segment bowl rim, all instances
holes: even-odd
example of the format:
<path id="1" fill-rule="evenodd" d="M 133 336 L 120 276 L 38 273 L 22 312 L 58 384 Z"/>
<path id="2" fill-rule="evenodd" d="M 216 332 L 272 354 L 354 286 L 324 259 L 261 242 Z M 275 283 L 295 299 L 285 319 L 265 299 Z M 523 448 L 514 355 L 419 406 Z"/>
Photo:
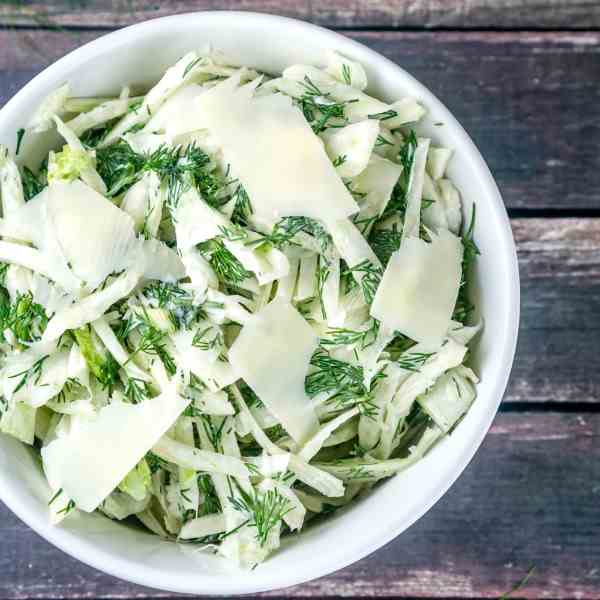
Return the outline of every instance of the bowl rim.
<path id="1" fill-rule="evenodd" d="M 358 53 L 368 56 L 381 69 L 398 74 L 412 82 L 458 134 L 461 147 L 474 161 L 488 196 L 493 199 L 490 207 L 502 228 L 501 237 L 504 242 L 508 267 L 508 329 L 490 396 L 494 402 L 472 444 L 462 452 L 461 459 L 455 463 L 449 477 L 438 485 L 436 492 L 409 519 L 392 523 L 376 536 L 371 536 L 358 550 L 325 558 L 309 569 L 298 568 L 293 577 L 274 576 L 268 585 L 238 585 L 231 577 L 223 584 L 211 579 L 203 584 L 202 594 L 244 594 L 270 591 L 303 583 L 329 574 L 345 567 L 367 556 L 391 541 L 422 517 L 450 488 L 465 469 L 479 448 L 495 417 L 507 385 L 515 354 L 518 336 L 520 307 L 520 285 L 516 249 L 507 213 L 498 187 L 484 159 L 466 131 L 450 111 L 428 88 L 400 66 L 363 44 L 335 31 L 297 19 L 266 13 L 246 11 L 210 10 L 184 13 L 147 20 L 103 35 L 73 50 L 44 69 L 17 92 L 0 110 L 0 127 L 3 116 L 37 88 L 42 87 L 58 73 L 100 54 L 114 42 L 120 41 L 133 33 L 143 38 L 157 29 L 190 20 L 219 20 L 254 21 L 266 28 L 282 27 L 303 29 L 307 35 L 327 36 L 331 41 L 331 46 L 351 47 Z M 68 531 L 49 524 L 47 517 L 21 506 L 17 495 L 4 478 L 0 468 L 0 498 L 13 513 L 40 536 L 68 555 L 102 572 L 139 585 L 179 593 L 200 594 L 196 586 L 137 565 L 135 571 L 129 562 L 115 557 Z"/>

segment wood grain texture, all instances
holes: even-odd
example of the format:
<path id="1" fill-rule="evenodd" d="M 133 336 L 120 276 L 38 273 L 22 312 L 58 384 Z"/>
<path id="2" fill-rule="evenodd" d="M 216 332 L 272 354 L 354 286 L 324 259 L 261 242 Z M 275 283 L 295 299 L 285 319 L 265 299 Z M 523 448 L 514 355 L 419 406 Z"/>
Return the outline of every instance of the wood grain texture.
<path id="1" fill-rule="evenodd" d="M 473 137 L 496 177 L 508 207 L 516 209 L 600 209 L 600 85 L 600 33 L 437 33 L 349 32 L 351 36 L 387 56 L 421 80 L 446 104 Z M 0 105 L 41 69 L 70 50 L 100 35 L 99 31 L 0 30 Z"/>
<path id="2" fill-rule="evenodd" d="M 570 415 L 550 413 L 499 414 L 475 460 L 444 498 L 421 520 L 393 542 L 373 555 L 333 575 L 287 590 L 266 595 L 274 597 L 497 598 L 520 580 L 531 566 L 536 566 L 534 575 L 516 598 L 597 599 L 600 586 L 600 415 Z M 87 567 L 64 555 L 39 538 L 4 508 L 0 507 L 0 596 L 1 600 L 106 598 L 115 599 L 171 596 L 163 592 L 152 591 L 120 581 Z"/>
<path id="3" fill-rule="evenodd" d="M 310 21 L 324 26 L 350 28 L 358 26 L 376 28 L 466 28 L 510 28 L 565 29 L 591 28 L 600 26 L 600 5 L 594 0 L 469 0 L 305 0 L 301 2 L 290 0 L 173 0 L 158 2 L 152 0 L 61 0 L 22 2 L 18 0 L 7 0 L 0 5 L 0 23 L 15 25 L 44 25 L 49 23 L 72 26 L 120 26 L 166 15 L 202 10 L 227 9 L 269 12 Z"/>

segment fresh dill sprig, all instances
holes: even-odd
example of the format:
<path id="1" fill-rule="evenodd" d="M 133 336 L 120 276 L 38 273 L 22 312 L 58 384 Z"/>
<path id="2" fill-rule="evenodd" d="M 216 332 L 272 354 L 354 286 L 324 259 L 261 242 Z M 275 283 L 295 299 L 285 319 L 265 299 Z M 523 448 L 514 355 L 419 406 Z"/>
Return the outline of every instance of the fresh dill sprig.
<path id="1" fill-rule="evenodd" d="M 425 363 L 434 353 L 415 352 L 411 353 L 410 352 L 402 355 L 398 358 L 397 363 L 400 368 L 411 371 L 415 372 L 419 372 L 421 368 Z"/>
<path id="2" fill-rule="evenodd" d="M 10 379 L 21 377 L 19 382 L 13 391 L 13 395 L 25 386 L 30 379 L 36 384 L 39 382 L 43 372 L 43 364 L 49 357 L 49 355 L 45 355 L 34 362 L 31 367 L 8 377 Z"/>
<path id="3" fill-rule="evenodd" d="M 342 68 L 342 75 L 344 80 L 347 85 L 352 85 L 351 70 L 349 66 L 345 63 L 343 63 Z"/>
<path id="4" fill-rule="evenodd" d="M 219 348 L 223 348 L 225 344 L 223 334 L 215 327 L 211 325 L 201 330 L 199 329 L 194 336 L 192 340 L 192 345 L 204 351 L 208 351 Z M 214 336 L 210 337 L 210 332 L 215 332 Z"/>
<path id="5" fill-rule="evenodd" d="M 248 195 L 244 187 L 240 184 L 238 184 L 233 194 L 234 208 L 231 216 L 231 220 L 234 224 L 242 226 L 248 226 L 248 220 L 253 212 L 252 206 Z"/>
<path id="6" fill-rule="evenodd" d="M 453 319 L 464 324 L 467 320 L 469 315 L 475 308 L 468 296 L 468 278 L 470 270 L 476 258 L 480 253 L 479 249 L 473 237 L 476 215 L 476 205 L 473 204 L 470 223 L 461 238 L 463 249 L 463 255 L 461 267 L 461 279 L 457 301 L 454 311 Z"/>
<path id="7" fill-rule="evenodd" d="M 236 258 L 224 244 L 221 239 L 216 238 L 198 244 L 198 249 L 209 262 L 219 280 L 224 283 L 239 284 L 247 278 L 251 276 L 251 273 L 245 269 L 241 262 Z"/>
<path id="8" fill-rule="evenodd" d="M 396 224 L 394 224 L 391 229 L 373 229 L 370 234 L 368 240 L 369 244 L 384 267 L 387 266 L 392 254 L 400 248 L 401 238 L 401 233 L 398 229 Z"/>
<path id="9" fill-rule="evenodd" d="M 343 165 L 347 160 L 347 156 L 345 155 L 338 155 L 334 160 L 332 164 L 336 168 Z"/>
<path id="10" fill-rule="evenodd" d="M 301 98 L 297 101 L 306 119 L 309 123 L 316 134 L 320 133 L 328 127 L 345 125 L 349 121 L 345 115 L 345 109 L 348 104 L 359 101 L 357 99 L 353 99 L 346 101 L 338 102 L 331 99 L 331 94 L 321 91 L 317 85 L 306 75 L 301 83 L 305 91 Z M 333 118 L 334 124 L 330 124 Z"/>
<path id="11" fill-rule="evenodd" d="M 316 368 L 305 377 L 305 390 L 307 394 L 311 398 L 323 393 L 336 392 L 328 401 L 342 407 L 346 407 L 350 405 L 356 405 L 365 416 L 371 416 L 374 410 L 374 406 L 372 401 L 371 390 L 366 388 L 364 384 L 364 373 L 362 367 L 332 357 L 326 349 L 321 347 L 312 356 L 310 365 Z M 374 379 L 373 388 L 376 383 L 377 378 Z"/>
<path id="12" fill-rule="evenodd" d="M 151 394 L 150 386 L 147 382 L 141 379 L 133 377 L 128 377 L 125 383 L 124 392 L 125 397 L 133 404 L 138 404 L 149 398 Z"/>
<path id="13" fill-rule="evenodd" d="M 368 119 L 371 119 L 383 121 L 393 118 L 397 117 L 398 115 L 397 111 L 393 110 L 394 109 L 390 109 L 385 111 L 368 115 Z"/>
<path id="14" fill-rule="evenodd" d="M 17 141 L 16 145 L 15 156 L 18 156 L 25 133 L 25 128 L 21 128 L 17 130 Z"/>
<path id="15" fill-rule="evenodd" d="M 43 306 L 33 301 L 33 297 L 31 293 L 22 294 L 18 293 L 15 302 L 11 305 L 7 295 L 3 294 L 0 298 L 0 339 L 5 339 L 4 334 L 5 330 L 10 330 L 18 343 L 25 344 L 29 344 L 40 339 L 48 323 L 48 319 Z"/>
<path id="16" fill-rule="evenodd" d="M 61 390 L 54 399 L 58 403 L 63 403 L 70 402 L 79 397 L 81 393 L 85 392 L 85 388 L 75 377 L 69 377 L 65 382 Z"/>
<path id="17" fill-rule="evenodd" d="M 323 347 L 353 345 L 363 350 L 372 344 L 376 338 L 379 330 L 379 321 L 372 319 L 371 325 L 368 329 L 359 331 L 343 328 L 332 328 L 327 331 L 324 337 L 321 338 L 320 343 Z"/>
<path id="18" fill-rule="evenodd" d="M 292 216 L 281 219 L 275 226 L 271 234 L 265 236 L 264 241 L 271 243 L 274 246 L 280 248 L 287 244 L 293 243 L 293 239 L 298 233 L 303 232 L 308 234 L 315 238 L 320 244 L 322 251 L 325 251 L 332 242 L 331 237 L 324 227 L 317 221 L 308 217 L 296 216 Z"/>
<path id="19" fill-rule="evenodd" d="M 208 415 L 201 415 L 200 419 L 203 429 L 211 444 L 217 452 L 221 446 L 222 436 L 227 419 L 223 418 L 218 426 L 213 422 L 213 418 Z"/>
<path id="20" fill-rule="evenodd" d="M 200 474 L 198 477 L 198 487 L 200 494 L 200 511 L 202 515 L 217 513 L 223 511 L 217 494 L 209 474 Z"/>
<path id="21" fill-rule="evenodd" d="M 174 283 L 156 281 L 145 287 L 142 293 L 149 300 L 151 305 L 167 310 L 171 321 L 177 329 L 188 328 L 200 319 L 206 318 L 206 314 L 203 308 L 195 302 L 194 297 L 186 290 Z M 116 334 L 122 339 L 128 335 L 127 324 L 125 320 L 125 330 Z"/>
<path id="22" fill-rule="evenodd" d="M 239 497 L 229 497 L 229 501 L 234 509 L 242 513 L 249 515 L 248 525 L 256 529 L 256 539 L 262 547 L 267 543 L 271 531 L 280 523 L 283 518 L 292 508 L 290 501 L 286 498 L 277 490 L 269 490 L 260 496 L 257 492 L 247 493 L 238 486 Z"/>
<path id="23" fill-rule="evenodd" d="M 45 183 L 41 182 L 38 178 L 27 166 L 23 166 L 21 170 L 21 175 L 24 197 L 27 202 L 42 191 L 45 187 Z"/>
<path id="24" fill-rule="evenodd" d="M 360 281 L 361 287 L 365 301 L 369 304 L 371 304 L 381 280 L 383 273 L 382 268 L 374 264 L 370 260 L 366 259 L 348 270 L 351 273 L 357 273 L 362 274 Z"/>
<path id="25" fill-rule="evenodd" d="M 161 469 L 166 467 L 167 463 L 161 458 L 152 452 L 150 451 L 144 456 L 150 470 L 151 474 L 154 474 Z"/>
<path id="26" fill-rule="evenodd" d="M 330 274 L 329 266 L 323 258 L 322 255 L 319 260 L 319 266 L 316 272 L 316 281 L 317 295 L 319 302 L 322 318 L 326 320 L 327 319 L 327 315 L 323 297 L 324 287 L 327 280 Z"/>

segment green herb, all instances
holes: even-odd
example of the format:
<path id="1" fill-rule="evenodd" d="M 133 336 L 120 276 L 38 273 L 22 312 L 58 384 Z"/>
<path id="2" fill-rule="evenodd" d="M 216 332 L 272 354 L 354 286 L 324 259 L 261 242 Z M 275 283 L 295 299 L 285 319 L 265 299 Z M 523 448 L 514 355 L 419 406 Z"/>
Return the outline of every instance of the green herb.
<path id="1" fill-rule="evenodd" d="M 31 379 L 34 384 L 38 384 L 42 374 L 43 364 L 46 359 L 48 359 L 49 355 L 45 355 L 33 363 L 33 365 L 21 372 L 7 377 L 11 379 L 22 377 L 12 393 L 14 395 L 27 384 L 27 382 Z"/>
<path id="2" fill-rule="evenodd" d="M 383 269 L 366 259 L 354 267 L 348 269 L 349 272 L 362 274 L 360 282 L 361 287 L 365 301 L 369 304 L 371 304 L 382 277 L 383 275 Z"/>
<path id="3" fill-rule="evenodd" d="M 476 205 L 473 204 L 471 219 L 469 225 L 463 234 L 461 240 L 463 247 L 463 255 L 461 267 L 461 281 L 457 301 L 453 315 L 453 319 L 464 324 L 467 320 L 469 315 L 475 307 L 470 301 L 468 295 L 468 278 L 470 270 L 473 264 L 480 252 L 475 242 L 473 237 L 476 215 Z"/>
<path id="4" fill-rule="evenodd" d="M 342 75 L 344 80 L 347 85 L 351 85 L 352 84 L 351 77 L 351 70 L 349 66 L 345 63 L 342 66 Z"/>
<path id="5" fill-rule="evenodd" d="M 209 262 L 219 280 L 225 283 L 239 284 L 252 275 L 245 269 L 241 262 L 236 258 L 224 244 L 222 240 L 216 238 L 198 244 L 198 249 Z"/>
<path id="6" fill-rule="evenodd" d="M 411 371 L 419 372 L 421 368 L 430 357 L 433 356 L 433 353 L 414 352 L 404 354 L 398 358 L 397 363 L 400 368 Z"/>
<path id="7" fill-rule="evenodd" d="M 276 224 L 271 234 L 265 237 L 264 240 L 279 248 L 291 243 L 293 239 L 298 233 L 303 232 L 313 236 L 320 244 L 322 251 L 325 251 L 332 242 L 331 237 L 319 222 L 311 218 L 295 216 L 285 217 Z"/>
<path id="8" fill-rule="evenodd" d="M 231 221 L 235 224 L 243 226 L 247 226 L 249 217 L 253 212 L 249 197 L 243 186 L 240 183 L 236 188 L 233 197 L 235 201 L 234 208 L 231 217 Z"/>
<path id="9" fill-rule="evenodd" d="M 345 115 L 345 109 L 348 104 L 359 101 L 354 99 L 348 101 L 338 102 L 332 100 L 329 93 L 322 92 L 313 82 L 308 76 L 305 76 L 304 81 L 299 83 L 304 87 L 305 91 L 303 95 L 298 101 L 300 107 L 307 121 L 310 123 L 313 130 L 316 134 L 320 133 L 332 125 L 330 120 L 335 119 L 335 126 L 345 125 L 348 121 Z"/>
<path id="10" fill-rule="evenodd" d="M 374 119 L 384 121 L 398 116 L 397 111 L 391 109 L 381 112 L 367 115 L 369 119 Z"/>
<path id="11" fill-rule="evenodd" d="M 128 377 L 125 384 L 124 395 L 132 404 L 138 404 L 149 398 L 151 394 L 151 391 L 148 383 L 140 378 Z"/>
<path id="12" fill-rule="evenodd" d="M 25 200 L 28 201 L 42 191 L 45 186 L 28 167 L 24 166 L 22 169 L 21 174 L 24 196 Z"/>
<path id="13" fill-rule="evenodd" d="M 324 347 L 331 346 L 354 345 L 363 350 L 372 344 L 376 338 L 379 330 L 379 322 L 372 318 L 371 325 L 368 329 L 360 331 L 342 328 L 332 328 L 327 331 L 325 337 L 321 337 L 320 344 Z"/>
<path id="14" fill-rule="evenodd" d="M 48 319 L 43 306 L 33 301 L 33 297 L 31 293 L 23 294 L 18 293 L 15 301 L 11 306 L 7 293 L 3 291 L 0 296 L 0 339 L 5 339 L 4 332 L 10 330 L 19 344 L 29 344 L 36 341 L 39 341 L 48 323 Z"/>
<path id="15" fill-rule="evenodd" d="M 145 459 L 148 465 L 151 474 L 154 474 L 167 466 L 167 463 L 161 458 L 155 454 L 150 451 L 145 455 Z"/>
<path id="16" fill-rule="evenodd" d="M 347 160 L 347 156 L 345 155 L 338 155 L 333 162 L 333 166 L 337 168 L 338 167 L 344 164 Z"/>
<path id="17" fill-rule="evenodd" d="M 369 236 L 368 242 L 378 258 L 384 267 L 387 266 L 392 254 L 400 248 L 401 238 L 401 232 L 397 230 L 397 226 L 395 223 L 391 229 L 373 229 Z"/>
<path id="18" fill-rule="evenodd" d="M 288 499 L 283 496 L 276 490 L 269 490 L 260 496 L 257 492 L 247 493 L 238 486 L 239 497 L 230 497 L 229 501 L 235 510 L 249 515 L 248 525 L 256 529 L 256 538 L 262 547 L 267 543 L 270 533 L 281 521 L 286 514 L 293 508 Z"/>
<path id="19" fill-rule="evenodd" d="M 15 156 L 18 156 L 21 146 L 23 138 L 25 134 L 25 129 L 21 128 L 17 130 L 17 141 L 15 153 Z"/>
<path id="20" fill-rule="evenodd" d="M 223 334 L 214 327 L 213 326 L 209 326 L 202 330 L 198 330 L 194 336 L 192 341 L 192 345 L 204 351 L 212 350 L 218 348 L 224 348 L 224 343 Z M 211 338 L 207 335 L 215 331 L 215 335 Z"/>
<path id="21" fill-rule="evenodd" d="M 325 284 L 330 274 L 330 270 L 328 266 L 321 255 L 319 262 L 319 266 L 316 272 L 316 278 L 317 296 L 319 300 L 322 318 L 326 320 L 327 316 L 323 298 L 323 293 Z"/>
<path id="22" fill-rule="evenodd" d="M 203 515 L 216 513 L 223 511 L 217 494 L 211 479 L 209 475 L 205 474 L 200 474 L 198 477 L 198 486 L 201 498 L 200 509 Z"/>

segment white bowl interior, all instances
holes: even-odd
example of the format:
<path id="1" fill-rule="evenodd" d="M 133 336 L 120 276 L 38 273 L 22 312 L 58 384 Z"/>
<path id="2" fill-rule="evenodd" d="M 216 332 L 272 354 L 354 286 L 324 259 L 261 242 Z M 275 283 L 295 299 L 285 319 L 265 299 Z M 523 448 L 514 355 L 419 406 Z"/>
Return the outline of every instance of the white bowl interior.
<path id="1" fill-rule="evenodd" d="M 0 111 L 0 142 L 15 148 L 16 133 L 46 93 L 68 80 L 75 95 L 101 95 L 117 92 L 123 84 L 148 84 L 158 79 L 166 68 L 187 51 L 209 43 L 241 63 L 274 73 L 295 62 L 320 63 L 325 50 L 332 48 L 363 63 L 368 73 L 371 93 L 390 101 L 410 94 L 420 100 L 430 112 L 420 129 L 437 143 L 456 149 L 449 173 L 463 195 L 467 213 L 472 202 L 478 203 L 475 237 L 482 254 L 477 263 L 474 295 L 486 326 L 472 357 L 481 380 L 476 403 L 455 431 L 414 467 L 381 485 L 372 494 L 346 511 L 287 540 L 280 551 L 253 572 L 239 571 L 218 558 L 179 546 L 97 515 L 80 515 L 55 528 L 49 525 L 47 511 L 48 489 L 36 459 L 21 443 L 0 435 L 0 494 L 4 502 L 29 525 L 55 545 L 84 562 L 115 575 L 148 586 L 182 592 L 231 594 L 275 589 L 319 577 L 359 559 L 391 540 L 429 509 L 461 473 L 480 444 L 494 416 L 506 385 L 516 345 L 519 296 L 515 251 L 510 228 L 500 195 L 486 166 L 468 136 L 443 105 L 416 80 L 382 56 L 340 35 L 300 22 L 265 15 L 220 12 L 186 15 L 156 20 L 110 34 L 68 55 L 38 76 Z M 25 141 L 24 152 L 33 158 L 35 151 Z"/>

